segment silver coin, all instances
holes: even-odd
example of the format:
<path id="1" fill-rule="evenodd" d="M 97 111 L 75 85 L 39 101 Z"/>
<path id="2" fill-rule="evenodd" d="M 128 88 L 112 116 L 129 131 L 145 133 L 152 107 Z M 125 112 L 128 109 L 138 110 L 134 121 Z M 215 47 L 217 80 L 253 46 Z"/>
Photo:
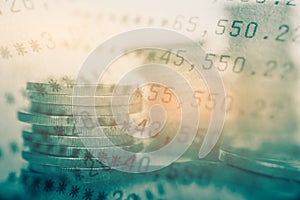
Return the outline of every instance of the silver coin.
<path id="1" fill-rule="evenodd" d="M 219 158 L 219 160 L 224 162 L 229 165 L 233 166 L 249 171 L 273 177 L 286 179 L 300 181 L 300 165 L 299 161 L 298 164 L 294 163 L 290 163 L 285 161 L 276 160 L 276 162 L 273 161 L 275 160 L 260 158 L 258 159 L 254 157 L 250 156 L 246 156 L 239 153 L 238 150 L 234 151 L 233 149 L 229 149 L 225 147 L 224 147 L 220 149 Z"/>
<path id="2" fill-rule="evenodd" d="M 109 157 L 118 156 L 115 146 L 111 147 L 106 147 L 100 148 L 96 147 L 92 148 L 80 147 L 74 147 L 58 145 L 48 145 L 36 143 L 28 141 L 26 143 L 31 151 L 43 154 L 65 157 L 82 158 L 87 154 L 88 150 L 93 149 L 100 152 L 103 150 L 102 152 L 107 155 L 111 155 Z M 141 152 L 143 149 L 143 143 L 137 143 L 139 144 L 134 144 L 126 146 L 122 146 L 121 148 L 127 151 L 133 152 L 138 153 L 136 152 Z M 108 156 L 107 159 L 109 159 Z"/>
<path id="3" fill-rule="evenodd" d="M 86 106 L 90 106 L 95 104 L 97 106 L 107 106 L 112 105 L 112 99 L 113 97 L 115 102 L 121 102 L 117 105 L 129 105 L 138 104 L 142 102 L 142 96 L 137 94 L 130 97 L 126 96 L 119 96 L 115 97 L 109 96 L 78 96 L 76 97 L 77 101 L 76 100 L 77 105 Z M 29 97 L 32 102 L 36 102 L 54 104 L 73 105 L 73 96 L 71 95 L 54 94 L 50 94 L 40 95 L 39 93 L 35 92 L 28 92 Z M 128 99 L 130 99 L 129 103 Z"/>
<path id="4" fill-rule="evenodd" d="M 81 136 L 85 137 L 92 136 L 99 136 L 100 128 L 106 136 L 110 136 L 125 135 L 124 131 L 117 126 L 99 126 L 92 130 L 82 127 L 78 127 L 77 128 L 75 124 L 72 126 L 54 126 L 36 125 L 32 125 L 31 130 L 32 128 L 32 132 L 38 133 L 46 135 L 66 136 L 77 136 L 81 137 Z"/>
<path id="5" fill-rule="evenodd" d="M 95 111 L 99 116 L 113 116 L 114 114 L 111 106 L 95 106 L 97 107 L 89 106 L 79 106 L 67 105 L 49 104 L 34 102 L 32 102 L 31 105 L 30 111 L 32 112 L 44 114 L 49 115 L 62 115 L 71 116 L 75 114 L 73 111 L 75 107 L 85 112 L 92 113 Z M 123 111 L 124 110 L 129 110 L 129 114 L 137 113 L 142 111 L 142 104 L 133 104 L 135 105 L 125 106 L 121 106 L 115 107 L 116 111 L 115 112 L 119 113 Z"/>
<path id="6" fill-rule="evenodd" d="M 20 174 L 21 181 L 25 187 L 34 187 L 37 182 L 42 185 L 41 191 L 36 191 L 41 193 L 44 197 L 47 193 L 43 192 L 47 191 L 49 196 L 49 192 L 57 190 L 59 184 L 64 183 L 68 185 L 77 185 L 78 183 L 86 185 L 89 184 L 102 183 L 101 179 L 99 179 L 100 175 L 98 175 L 98 179 L 94 179 L 87 174 L 85 177 L 82 173 L 83 170 L 79 168 L 71 169 L 67 171 L 68 170 L 59 170 L 55 172 L 52 173 L 48 172 L 38 172 L 33 170 L 29 168 L 27 169 L 22 169 L 21 172 L 21 176 Z M 107 171 L 108 170 L 102 170 L 98 169 L 104 174 L 109 172 L 112 176 L 113 175 L 115 171 L 111 170 Z M 34 168 L 38 168 L 36 164 L 32 164 Z M 48 198 L 51 199 L 57 199 L 55 198 Z M 109 179 L 105 180 L 109 182 Z"/>
<path id="7" fill-rule="evenodd" d="M 116 117 L 102 115 L 104 116 L 87 116 L 85 115 L 73 117 L 74 116 L 53 116 L 37 113 L 33 113 L 26 111 L 18 111 L 17 116 L 18 114 L 18 120 L 27 123 L 38 125 L 60 126 L 72 126 L 76 123 L 76 127 L 80 127 L 93 128 L 97 127 L 98 125 L 105 126 L 112 126 L 116 125 L 116 122 L 115 117 L 125 118 L 128 116 L 114 116 Z M 137 118 L 141 115 L 138 113 L 136 114 L 130 114 L 130 117 L 135 118 Z"/>
<path id="8" fill-rule="evenodd" d="M 80 168 L 82 167 L 65 167 L 50 165 L 46 165 L 34 163 L 30 163 L 28 167 L 29 170 L 35 172 L 49 176 L 56 176 L 58 175 L 67 177 L 71 180 L 74 180 L 82 182 L 83 181 L 88 181 L 101 180 L 108 181 L 117 178 L 117 177 L 113 175 L 116 173 L 120 176 L 120 172 L 113 170 L 109 167 L 108 166 L 98 167 Z"/>
<path id="9" fill-rule="evenodd" d="M 69 85 L 65 86 L 60 84 L 61 83 L 54 82 L 56 83 L 43 83 L 31 82 L 27 82 L 26 88 L 27 90 L 36 92 L 42 96 L 46 94 L 64 94 L 75 95 L 77 94 L 73 94 L 74 89 L 75 85 Z M 93 94 L 97 96 L 111 96 L 113 93 L 116 86 L 115 84 L 101 84 L 97 85 L 77 85 L 76 88 L 76 92 L 80 92 L 81 96 L 84 95 L 88 95 Z M 130 92 L 137 88 L 139 88 L 135 85 L 123 85 L 119 86 L 118 84 L 118 93 L 124 95 L 131 95 Z"/>
<path id="10" fill-rule="evenodd" d="M 130 145 L 134 143 L 134 138 L 128 135 L 119 136 L 103 137 L 84 137 L 62 136 L 56 136 L 44 135 L 36 133 L 28 132 L 29 131 L 24 131 L 23 130 L 22 135 L 25 141 L 25 146 L 27 141 L 41 144 L 50 145 L 60 145 L 71 146 L 80 147 L 84 146 L 89 147 L 107 147 L 112 145 L 112 143 L 117 146 L 122 145 L 126 145 L 124 146 Z"/>
<path id="11" fill-rule="evenodd" d="M 115 158 L 117 156 L 119 162 L 115 162 L 107 163 L 106 165 L 107 160 L 102 160 L 102 158 L 95 158 L 91 153 L 87 151 L 85 157 L 81 158 L 62 157 L 56 156 L 52 156 L 38 153 L 32 152 L 23 151 L 22 154 L 23 159 L 27 161 L 31 164 L 33 163 L 37 164 L 46 165 L 50 165 L 60 167 L 72 168 L 76 167 L 85 168 L 103 168 L 109 165 L 109 166 L 114 167 L 121 166 L 128 158 L 128 156 L 124 155 L 109 155 L 107 159 L 111 158 Z"/>

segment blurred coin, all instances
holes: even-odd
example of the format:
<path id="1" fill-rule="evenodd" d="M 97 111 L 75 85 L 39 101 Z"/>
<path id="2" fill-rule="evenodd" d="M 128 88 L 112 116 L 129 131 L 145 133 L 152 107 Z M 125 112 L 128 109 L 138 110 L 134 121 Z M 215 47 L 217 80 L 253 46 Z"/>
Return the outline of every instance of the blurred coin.
<path id="1" fill-rule="evenodd" d="M 114 117 L 102 115 L 104 116 L 91 116 L 85 115 L 73 117 L 73 116 L 53 116 L 42 114 L 37 113 L 33 113 L 26 111 L 18 111 L 18 119 L 23 122 L 37 125 L 62 126 L 72 126 L 75 124 L 79 127 L 94 128 L 98 125 L 97 122 L 98 120 L 99 125 L 103 126 L 107 126 L 116 125 L 115 117 L 123 118 L 123 116 L 116 116 Z M 141 115 L 138 113 L 134 114 L 130 114 L 130 118 L 133 118 L 138 117 Z M 129 116 L 124 115 L 124 119 L 125 118 Z"/>
<path id="2" fill-rule="evenodd" d="M 102 137 L 84 137 L 62 136 L 58 136 L 44 135 L 36 133 L 28 132 L 29 131 L 24 131 L 23 130 L 22 135 L 25 141 L 33 142 L 41 144 L 50 145 L 58 145 L 73 146 L 80 147 L 84 146 L 89 147 L 105 147 L 113 145 L 130 145 L 134 143 L 134 141 L 133 137 L 127 135 L 121 136 Z"/>
<path id="3" fill-rule="evenodd" d="M 105 180 L 107 181 L 117 177 L 113 176 L 116 172 L 117 171 L 111 169 L 109 166 L 97 167 L 81 168 L 83 167 L 64 167 L 46 164 L 29 163 L 31 164 L 28 167 L 29 170 L 34 172 L 43 174 L 45 177 L 45 175 L 52 176 L 58 176 L 58 175 L 66 177 L 72 180 L 81 181 Z"/>
<path id="4" fill-rule="evenodd" d="M 113 97 L 115 102 L 120 102 L 119 106 L 120 105 L 129 105 L 141 103 L 142 99 L 140 95 L 134 95 L 129 98 L 128 96 L 113 96 L 115 97 L 109 96 L 77 96 L 76 99 L 76 105 L 86 106 L 90 106 L 94 104 L 97 106 L 108 106 L 112 104 Z M 73 96 L 71 95 L 55 94 L 47 94 L 41 95 L 37 92 L 28 92 L 29 97 L 32 102 L 46 103 L 53 104 L 73 105 Z M 130 99 L 129 103 L 128 99 Z"/>
<path id="5" fill-rule="evenodd" d="M 67 136 L 81 136 L 85 137 L 92 136 L 99 136 L 100 129 L 103 130 L 103 133 L 108 136 L 112 136 L 123 135 L 125 134 L 124 131 L 117 126 L 99 126 L 92 130 L 86 129 L 88 128 L 76 127 L 75 125 L 71 126 L 54 126 L 36 125 L 32 125 L 32 132 L 39 133 L 44 135 L 48 135 Z"/>
<path id="6" fill-rule="evenodd" d="M 114 114 L 112 108 L 112 106 L 82 106 L 66 105 L 50 104 L 42 103 L 32 102 L 30 111 L 33 112 L 49 115 L 64 115 L 71 116 L 76 114 L 73 112 L 74 108 L 90 113 L 92 113 L 95 111 L 98 115 L 113 116 Z M 122 106 L 114 107 L 116 113 L 119 113 L 124 110 L 128 110 L 129 114 L 140 112 L 142 111 L 142 104 L 140 103 L 141 104 L 137 104 L 126 106 Z"/>
<path id="7" fill-rule="evenodd" d="M 99 168 L 104 169 L 106 165 L 100 159 L 93 157 L 88 151 L 85 156 L 86 157 L 80 158 L 74 158 L 66 157 L 52 156 L 38 153 L 32 152 L 23 151 L 22 154 L 23 159 L 27 160 L 30 164 L 34 163 L 44 165 L 50 165 L 60 167 L 72 168 L 76 167 L 85 168 Z M 124 163 L 115 162 L 111 162 L 109 166 L 114 167 L 122 165 Z M 129 157 L 124 158 L 122 158 L 126 156 L 124 155 L 119 155 L 118 159 L 123 160 L 125 160 Z M 108 155 L 109 159 L 113 155 Z"/>
<path id="8" fill-rule="evenodd" d="M 249 153 L 244 155 L 240 153 L 238 149 L 229 148 L 225 147 L 221 147 L 219 155 L 219 159 L 229 165 L 237 167 L 245 170 L 250 171 L 257 173 L 274 177 L 292 180 L 300 181 L 300 165 L 299 161 L 298 164 L 285 161 L 276 160 L 275 162 L 267 158 L 257 158 L 253 156 L 249 156 Z"/>
<path id="9" fill-rule="evenodd" d="M 48 145 L 36 143 L 28 141 L 26 143 L 29 147 L 31 151 L 43 154 L 46 154 L 55 156 L 70 157 L 78 158 L 83 157 L 87 154 L 88 150 L 97 151 L 101 152 L 102 149 L 105 156 L 106 155 L 118 156 L 115 146 L 111 147 L 89 147 L 91 148 L 83 147 L 74 147 L 59 145 Z M 126 151 L 135 152 L 141 152 L 143 149 L 143 143 L 137 143 L 139 144 L 135 144 L 124 146 L 120 147 Z"/>

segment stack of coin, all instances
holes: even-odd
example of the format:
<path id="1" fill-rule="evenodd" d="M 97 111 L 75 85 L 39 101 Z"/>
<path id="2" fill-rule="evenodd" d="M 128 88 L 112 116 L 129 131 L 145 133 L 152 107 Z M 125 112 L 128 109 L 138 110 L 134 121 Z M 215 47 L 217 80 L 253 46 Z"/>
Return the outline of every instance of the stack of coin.
<path id="1" fill-rule="evenodd" d="M 24 129 L 22 133 L 25 146 L 28 146 L 28 151 L 23 151 L 22 156 L 29 164 L 28 170 L 34 173 L 50 174 L 66 174 L 70 173 L 76 180 L 86 177 L 90 180 L 93 174 L 100 174 L 102 180 L 105 173 L 100 173 L 99 171 L 108 170 L 112 166 L 117 167 L 122 165 L 122 155 L 117 155 L 115 150 L 116 146 L 125 150 L 133 152 L 140 152 L 143 148 L 143 144 L 135 141 L 133 137 L 125 134 L 116 123 L 112 110 L 112 101 L 115 85 L 108 85 L 100 84 L 96 86 L 95 96 L 76 96 L 77 100 L 75 106 L 73 100 L 74 100 L 73 91 L 74 84 L 70 83 L 66 84 L 57 81 L 51 80 L 47 83 L 40 83 L 28 82 L 26 87 L 31 105 L 28 110 L 23 110 L 18 112 L 18 119 L 23 122 L 30 124 L 30 129 Z M 139 115 L 143 109 L 141 98 L 137 94 L 130 95 L 127 89 L 134 86 L 125 85 L 127 86 L 121 86 L 124 91 L 124 96 L 118 96 L 120 104 L 114 107 L 127 107 L 129 111 L 128 115 Z M 85 111 L 80 115 L 74 115 L 73 111 L 75 107 Z M 80 90 L 87 92 L 93 88 L 85 85 Z M 85 113 L 91 113 L 93 110 L 97 115 L 88 115 Z M 97 152 L 98 157 L 95 157 L 95 152 Z M 101 151 L 105 150 L 105 156 Z M 88 126 L 85 121 L 88 121 Z M 90 127 L 91 123 L 94 126 Z"/>
<path id="2" fill-rule="evenodd" d="M 219 156 L 219 160 L 224 162 L 225 164 L 236 167 L 240 169 L 256 173 L 257 174 L 288 180 L 299 182 L 300 180 L 300 171 L 299 152 L 299 148 L 296 146 L 289 146 L 289 157 L 286 156 L 285 152 L 283 153 L 279 151 L 275 154 L 269 153 L 272 152 L 269 144 L 269 152 L 264 147 L 261 151 L 257 150 L 251 150 L 244 148 L 237 148 L 223 145 L 220 149 Z"/>

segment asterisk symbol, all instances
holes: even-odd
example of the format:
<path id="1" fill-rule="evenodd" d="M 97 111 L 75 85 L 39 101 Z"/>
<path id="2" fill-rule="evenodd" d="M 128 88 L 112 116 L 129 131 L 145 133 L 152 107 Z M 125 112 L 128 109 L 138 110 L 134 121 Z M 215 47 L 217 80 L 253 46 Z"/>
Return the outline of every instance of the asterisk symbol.
<path id="1" fill-rule="evenodd" d="M 79 194 L 80 186 L 79 188 L 76 184 L 76 186 L 72 186 L 71 191 L 69 195 L 73 197 L 71 198 L 78 197 L 78 192 Z"/>
<path id="2" fill-rule="evenodd" d="M 53 181 L 49 179 L 49 180 L 46 181 L 44 187 L 44 189 L 47 193 L 49 191 L 53 191 L 54 183 Z"/>
<path id="3" fill-rule="evenodd" d="M 64 193 L 66 189 L 67 184 L 63 181 L 61 182 L 60 182 L 56 191 L 60 194 L 64 194 Z"/>
<path id="4" fill-rule="evenodd" d="M 86 188 L 84 194 L 83 199 L 87 200 L 91 200 L 93 195 L 94 190 L 93 192 L 89 187 L 87 190 Z"/>
<path id="5" fill-rule="evenodd" d="M 43 85 L 44 84 L 39 83 L 35 83 L 34 86 L 34 87 L 36 91 L 40 96 L 45 96 L 43 95 L 47 94 L 46 89 Z"/>
<path id="6" fill-rule="evenodd" d="M 107 195 L 103 190 L 101 193 L 100 191 L 97 199 L 98 200 L 106 200 L 107 199 Z"/>
<path id="7" fill-rule="evenodd" d="M 31 47 L 33 52 L 38 52 L 42 49 L 39 44 L 37 40 L 31 40 L 30 42 L 29 40 L 30 47 Z"/>
<path id="8" fill-rule="evenodd" d="M 16 43 L 14 46 L 18 54 L 19 55 L 23 56 L 27 53 L 28 53 L 23 45 L 23 43 Z"/>
<path id="9" fill-rule="evenodd" d="M 61 87 L 60 84 L 56 81 L 58 80 L 55 80 L 51 79 L 48 83 L 50 84 L 50 88 L 51 87 L 53 92 L 58 92 L 63 89 Z"/>
<path id="10" fill-rule="evenodd" d="M 75 81 L 69 77 L 68 76 L 64 76 L 62 79 L 63 83 L 64 81 L 66 85 L 68 88 L 73 88 L 73 86 Z"/>
<path id="11" fill-rule="evenodd" d="M 9 47 L 0 47 L 0 54 L 3 59 L 8 59 L 12 58 L 12 56 L 8 48 Z"/>

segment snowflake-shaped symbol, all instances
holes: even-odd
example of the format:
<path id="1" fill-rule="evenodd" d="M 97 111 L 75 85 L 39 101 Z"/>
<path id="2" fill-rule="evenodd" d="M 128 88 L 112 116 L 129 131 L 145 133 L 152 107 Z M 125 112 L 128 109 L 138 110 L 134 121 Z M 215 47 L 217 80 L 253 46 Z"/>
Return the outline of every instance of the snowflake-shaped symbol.
<path id="1" fill-rule="evenodd" d="M 60 194 L 64 194 L 65 190 L 66 190 L 67 184 L 66 185 L 65 181 L 61 181 L 63 182 L 60 182 L 57 188 L 56 192 L 58 192 Z"/>
<path id="2" fill-rule="evenodd" d="M 48 192 L 53 191 L 54 187 L 54 182 L 50 179 L 49 179 L 45 181 L 44 187 L 44 191 Z"/>
<path id="3" fill-rule="evenodd" d="M 8 59 L 12 58 L 12 56 L 8 48 L 9 47 L 0 47 L 0 54 L 3 59 Z"/>
<path id="4" fill-rule="evenodd" d="M 78 197 L 78 192 L 79 194 L 80 186 L 79 188 L 76 184 L 74 187 L 73 185 L 69 194 L 72 198 L 77 197 Z"/>
<path id="5" fill-rule="evenodd" d="M 54 129 L 57 135 L 60 136 L 64 136 L 65 130 L 65 126 L 64 128 L 61 124 L 61 126 L 55 126 Z"/>
<path id="6" fill-rule="evenodd" d="M 67 88 L 73 88 L 73 86 L 75 82 L 74 80 L 67 76 L 65 76 L 62 78 L 62 82 L 64 82 L 66 84 Z"/>
<path id="7" fill-rule="evenodd" d="M 131 125 L 129 121 L 124 121 L 122 125 L 121 131 L 124 132 L 129 132 L 131 128 Z"/>
<path id="8" fill-rule="evenodd" d="M 121 157 L 118 155 L 114 155 L 116 156 L 112 156 L 112 160 L 110 164 L 110 166 L 120 166 L 121 162 L 119 161 L 121 161 Z"/>
<path id="9" fill-rule="evenodd" d="M 37 40 L 33 40 L 29 41 L 29 44 L 32 49 L 33 52 L 39 52 L 42 48 L 41 49 L 40 45 Z"/>
<path id="10" fill-rule="evenodd" d="M 5 92 L 5 97 L 7 104 L 11 105 L 15 103 L 15 98 L 12 93 L 7 92 L 6 94 Z"/>
<path id="11" fill-rule="evenodd" d="M 15 44 L 14 45 L 14 46 L 18 54 L 19 55 L 23 56 L 27 53 L 28 53 L 25 48 L 23 44 L 24 43 L 17 43 Z"/>
<path id="12" fill-rule="evenodd" d="M 16 142 L 12 142 L 9 144 L 11 152 L 15 154 L 19 152 L 19 147 L 17 143 Z"/>
<path id="13" fill-rule="evenodd" d="M 91 200 L 93 195 L 93 193 L 94 191 L 89 188 L 87 190 L 86 188 L 84 194 L 83 199 L 86 200 Z"/>
<path id="14" fill-rule="evenodd" d="M 51 87 L 53 92 L 58 92 L 63 89 L 61 87 L 60 84 L 56 81 L 58 80 L 50 79 L 50 81 L 48 82 L 50 86 Z"/>
<path id="15" fill-rule="evenodd" d="M 46 89 L 43 84 L 39 83 L 35 83 L 34 86 L 34 88 L 38 94 L 38 95 L 43 96 L 46 94 L 47 94 Z"/>
<path id="16" fill-rule="evenodd" d="M 77 181 L 81 181 L 83 177 L 84 179 L 84 176 L 82 175 L 80 170 L 78 169 L 76 169 L 72 171 L 72 172 L 74 176 Z"/>
<path id="17" fill-rule="evenodd" d="M 97 199 L 98 200 L 107 200 L 107 194 L 103 191 L 101 192 L 99 192 Z"/>

